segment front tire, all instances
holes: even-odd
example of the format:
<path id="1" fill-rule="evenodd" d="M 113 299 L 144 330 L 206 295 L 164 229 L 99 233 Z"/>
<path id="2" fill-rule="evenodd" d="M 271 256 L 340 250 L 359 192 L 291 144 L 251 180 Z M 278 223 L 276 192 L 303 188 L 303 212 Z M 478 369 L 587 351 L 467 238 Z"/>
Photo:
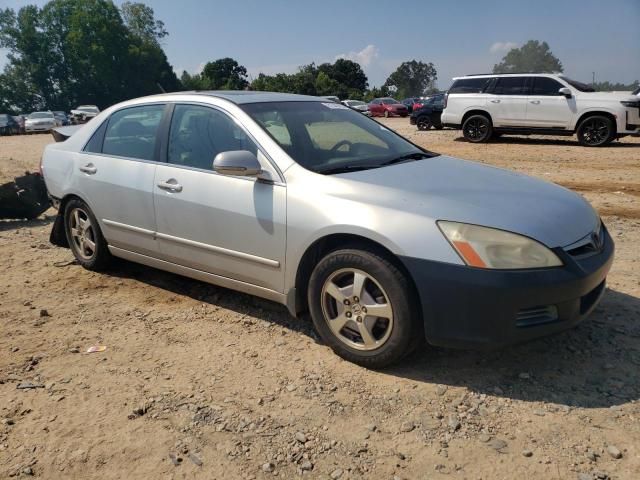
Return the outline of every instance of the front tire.
<path id="1" fill-rule="evenodd" d="M 346 360 L 368 368 L 381 368 L 391 365 L 410 353 L 417 346 L 416 338 L 423 338 L 423 331 L 410 284 L 404 274 L 388 259 L 370 250 L 352 248 L 333 251 L 324 257 L 316 266 L 311 275 L 308 290 L 308 302 L 315 327 L 321 337 L 334 352 Z"/>
<path id="2" fill-rule="evenodd" d="M 488 142 L 492 135 L 493 130 L 491 121 L 487 116 L 479 114 L 472 115 L 465 120 L 462 127 L 464 138 L 473 143 L 479 143 Z"/>
<path id="3" fill-rule="evenodd" d="M 387 118 L 389 117 L 389 112 L 390 111 L 386 110 L 384 112 L 384 117 Z"/>
<path id="4" fill-rule="evenodd" d="M 580 144 L 589 147 L 597 147 L 609 144 L 615 137 L 615 129 L 612 120 L 605 116 L 596 115 L 585 118 L 579 125 L 577 131 L 577 137 Z"/>
<path id="5" fill-rule="evenodd" d="M 68 243 L 78 263 L 88 270 L 97 271 L 103 271 L 108 267 L 113 258 L 108 249 L 107 243 L 103 236 L 96 218 L 86 203 L 79 199 L 72 199 L 67 204 L 64 211 L 65 227 L 65 231 Z"/>

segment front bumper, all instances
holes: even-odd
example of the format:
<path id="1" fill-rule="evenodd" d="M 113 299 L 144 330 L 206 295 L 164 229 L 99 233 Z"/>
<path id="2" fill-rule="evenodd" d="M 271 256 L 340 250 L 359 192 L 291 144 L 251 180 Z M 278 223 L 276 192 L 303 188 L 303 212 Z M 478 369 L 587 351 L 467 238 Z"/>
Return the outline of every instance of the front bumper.
<path id="1" fill-rule="evenodd" d="M 595 308 L 605 290 L 605 279 L 613 261 L 614 253 L 614 243 L 605 228 L 603 248 L 600 252 L 586 258 L 576 259 L 561 249 L 554 250 L 564 263 L 564 267 L 535 270 L 488 270 L 407 257 L 400 257 L 415 281 L 420 299 L 424 323 L 426 340 L 433 345 L 460 348 L 493 348 L 519 343 L 565 330 L 578 324 Z"/>

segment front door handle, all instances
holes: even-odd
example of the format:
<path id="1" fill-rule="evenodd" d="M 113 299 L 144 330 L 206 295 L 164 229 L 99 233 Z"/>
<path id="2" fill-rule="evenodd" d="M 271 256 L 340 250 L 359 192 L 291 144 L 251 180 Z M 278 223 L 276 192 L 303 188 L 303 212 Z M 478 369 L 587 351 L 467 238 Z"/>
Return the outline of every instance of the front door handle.
<path id="1" fill-rule="evenodd" d="M 536 104 L 540 104 L 540 101 L 538 100 L 531 100 L 530 103 L 538 105 Z"/>
<path id="2" fill-rule="evenodd" d="M 157 185 L 159 188 L 167 191 L 176 192 L 181 192 L 183 189 L 182 185 L 181 185 L 174 179 L 170 179 L 164 182 L 159 182 Z"/>
<path id="3" fill-rule="evenodd" d="M 96 168 L 94 164 L 91 163 L 86 164 L 86 165 L 79 167 L 79 170 L 84 173 L 91 175 L 97 173 L 97 166 Z"/>
<path id="4" fill-rule="evenodd" d="M 493 102 L 491 103 L 500 103 L 500 99 L 494 99 L 489 101 Z"/>

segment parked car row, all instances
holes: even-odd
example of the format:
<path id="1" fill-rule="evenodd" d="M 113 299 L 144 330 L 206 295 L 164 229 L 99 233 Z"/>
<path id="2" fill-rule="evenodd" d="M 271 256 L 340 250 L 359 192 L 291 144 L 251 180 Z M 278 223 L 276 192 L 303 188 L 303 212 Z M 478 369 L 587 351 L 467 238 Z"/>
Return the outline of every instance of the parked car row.
<path id="1" fill-rule="evenodd" d="M 71 111 L 70 115 L 63 111 L 39 111 L 28 114 L 13 115 L 0 113 L 0 135 L 9 135 L 26 134 L 42 132 L 50 132 L 53 128 L 75 124 L 80 124 L 85 123 L 96 116 L 100 111 L 96 105 L 83 105 Z"/>

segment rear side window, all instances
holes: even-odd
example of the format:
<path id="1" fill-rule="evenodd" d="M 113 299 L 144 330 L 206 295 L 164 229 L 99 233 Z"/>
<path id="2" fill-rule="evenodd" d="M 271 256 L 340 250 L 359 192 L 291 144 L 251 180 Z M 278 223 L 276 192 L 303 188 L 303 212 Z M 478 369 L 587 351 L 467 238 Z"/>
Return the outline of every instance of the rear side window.
<path id="1" fill-rule="evenodd" d="M 168 148 L 168 163 L 207 170 L 213 170 L 213 160 L 218 153 L 229 151 L 247 150 L 257 155 L 257 146 L 237 124 L 227 115 L 213 108 L 195 105 L 176 105 L 172 118 Z"/>
<path id="2" fill-rule="evenodd" d="M 526 88 L 526 77 L 500 77 L 495 85 L 493 93 L 499 95 L 522 95 L 527 93 Z"/>
<path id="3" fill-rule="evenodd" d="M 552 78 L 544 77 L 535 77 L 533 80 L 533 86 L 530 95 L 549 96 L 554 96 L 561 95 L 558 90 L 564 86 Z"/>
<path id="4" fill-rule="evenodd" d="M 482 93 L 491 81 L 494 78 L 490 77 L 482 77 L 480 78 L 465 78 L 456 80 L 453 84 L 449 90 L 449 94 L 458 93 Z"/>
<path id="5" fill-rule="evenodd" d="M 105 135 L 106 128 L 108 121 L 104 121 L 100 126 L 94 133 L 88 143 L 85 145 L 84 150 L 85 152 L 96 153 L 101 153 L 102 151 L 103 140 Z"/>
<path id="6" fill-rule="evenodd" d="M 159 128 L 165 105 L 147 105 L 136 107 L 127 108 L 116 112 L 110 117 L 103 142 L 102 153 L 124 157 L 146 160 L 155 160 L 155 147 Z"/>

